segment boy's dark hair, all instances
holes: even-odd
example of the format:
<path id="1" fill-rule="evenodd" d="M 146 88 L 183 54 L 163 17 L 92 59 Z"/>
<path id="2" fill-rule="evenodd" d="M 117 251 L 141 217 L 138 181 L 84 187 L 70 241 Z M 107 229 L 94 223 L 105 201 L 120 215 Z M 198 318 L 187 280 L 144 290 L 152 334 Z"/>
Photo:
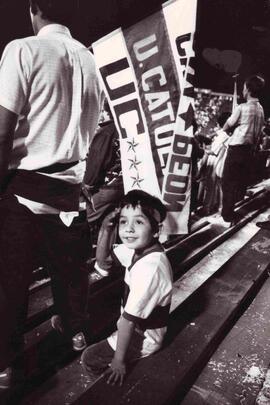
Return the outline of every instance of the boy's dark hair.
<path id="1" fill-rule="evenodd" d="M 251 96 L 254 97 L 259 97 L 263 88 L 264 88 L 265 82 L 265 81 L 262 77 L 257 75 L 253 75 L 246 79 L 245 83 L 247 88 L 249 91 Z"/>
<path id="2" fill-rule="evenodd" d="M 159 228 L 159 223 L 163 222 L 166 217 L 166 213 L 167 213 L 165 205 L 156 197 L 149 194 L 141 190 L 131 190 L 124 196 L 120 203 L 120 209 L 130 204 L 134 208 L 139 205 L 141 208 L 145 216 L 149 219 L 152 229 L 154 233 L 158 232 Z M 158 221 L 157 217 L 157 212 L 160 217 Z"/>
<path id="3" fill-rule="evenodd" d="M 76 10 L 76 5 L 75 0 L 29 0 L 31 11 L 34 15 L 38 12 L 37 7 L 40 9 L 42 18 L 46 19 L 52 22 L 66 25 L 70 24 L 73 18 L 74 14 Z"/>

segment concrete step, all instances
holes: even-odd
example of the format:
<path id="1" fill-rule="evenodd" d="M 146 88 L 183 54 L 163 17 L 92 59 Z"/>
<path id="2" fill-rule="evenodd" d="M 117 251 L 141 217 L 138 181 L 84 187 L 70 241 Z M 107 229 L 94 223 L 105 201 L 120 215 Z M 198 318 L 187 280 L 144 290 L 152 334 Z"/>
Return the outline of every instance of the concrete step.
<path id="1" fill-rule="evenodd" d="M 246 405 L 253 405 L 258 395 L 265 377 L 270 361 L 270 278 L 268 278 L 247 310 L 239 319 L 214 353 L 201 373 L 181 403 L 183 405 L 236 405 L 242 403 Z"/>

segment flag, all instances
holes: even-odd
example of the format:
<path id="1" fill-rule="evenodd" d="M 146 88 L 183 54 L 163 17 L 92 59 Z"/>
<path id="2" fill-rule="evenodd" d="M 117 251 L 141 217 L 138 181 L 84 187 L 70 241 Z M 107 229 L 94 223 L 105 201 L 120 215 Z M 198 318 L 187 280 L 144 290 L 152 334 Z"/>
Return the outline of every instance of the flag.
<path id="1" fill-rule="evenodd" d="M 165 228 L 167 234 L 187 233 L 189 213 L 192 136 L 192 123 L 194 114 L 193 101 L 194 54 L 193 47 L 193 37 L 195 29 L 197 0 L 172 0 L 163 4 L 161 9 L 130 27 L 123 29 L 119 28 L 93 44 L 93 49 L 96 62 L 119 134 L 122 170 L 125 192 L 138 188 L 157 196 L 164 202 L 168 211 L 168 217 Z"/>

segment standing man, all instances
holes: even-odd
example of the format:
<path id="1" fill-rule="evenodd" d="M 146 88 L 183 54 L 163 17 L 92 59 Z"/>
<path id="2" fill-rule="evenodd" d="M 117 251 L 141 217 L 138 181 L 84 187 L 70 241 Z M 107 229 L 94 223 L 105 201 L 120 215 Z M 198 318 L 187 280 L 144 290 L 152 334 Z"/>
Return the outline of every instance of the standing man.
<path id="1" fill-rule="evenodd" d="M 40 262 L 40 257 L 47 261 L 51 275 L 53 295 L 57 313 L 61 315 L 62 326 L 69 337 L 73 337 L 73 345 L 76 350 L 84 349 L 83 332 L 87 287 L 87 274 L 82 271 L 82 264 L 90 253 L 89 238 L 86 215 L 79 203 L 80 187 L 85 169 L 85 157 L 97 126 L 102 97 L 93 57 L 87 48 L 73 38 L 66 26 L 74 13 L 73 0 L 30 0 L 30 13 L 35 36 L 13 41 L 5 48 L 0 64 L 0 185 L 1 189 L 0 214 L 0 318 L 1 329 L 0 350 L 0 387 L 9 388 L 12 371 L 12 361 L 16 358 L 18 343 L 27 306 L 28 289 L 32 278 L 32 272 Z"/>
<path id="2" fill-rule="evenodd" d="M 261 76 L 254 75 L 245 81 L 243 89 L 243 96 L 246 102 L 237 106 L 224 125 L 222 130 L 227 131 L 230 127 L 235 127 L 228 144 L 229 145 L 224 167 L 222 182 L 223 200 L 222 209 L 221 213 L 224 221 L 228 224 L 235 221 L 234 205 L 240 199 L 244 197 L 248 183 L 250 171 L 252 163 L 253 152 L 257 145 L 264 122 L 264 112 L 258 98 L 264 86 L 264 80 Z"/>

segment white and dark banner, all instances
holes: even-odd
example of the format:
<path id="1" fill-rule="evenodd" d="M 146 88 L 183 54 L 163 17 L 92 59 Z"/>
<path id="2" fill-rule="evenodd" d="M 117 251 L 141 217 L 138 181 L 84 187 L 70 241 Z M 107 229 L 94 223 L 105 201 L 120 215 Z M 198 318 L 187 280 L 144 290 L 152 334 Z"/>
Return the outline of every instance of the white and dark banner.
<path id="1" fill-rule="evenodd" d="M 186 233 L 189 215 L 191 160 L 193 130 L 192 123 L 194 115 L 193 80 L 194 75 L 193 64 L 194 59 L 193 42 L 196 20 L 197 0 L 172 0 L 163 4 L 160 10 L 143 20 L 126 29 L 118 29 L 93 44 L 94 55 L 119 134 L 123 177 L 125 192 L 139 188 L 159 197 L 167 205 L 168 217 L 165 223 L 165 233 L 170 234 Z"/>

